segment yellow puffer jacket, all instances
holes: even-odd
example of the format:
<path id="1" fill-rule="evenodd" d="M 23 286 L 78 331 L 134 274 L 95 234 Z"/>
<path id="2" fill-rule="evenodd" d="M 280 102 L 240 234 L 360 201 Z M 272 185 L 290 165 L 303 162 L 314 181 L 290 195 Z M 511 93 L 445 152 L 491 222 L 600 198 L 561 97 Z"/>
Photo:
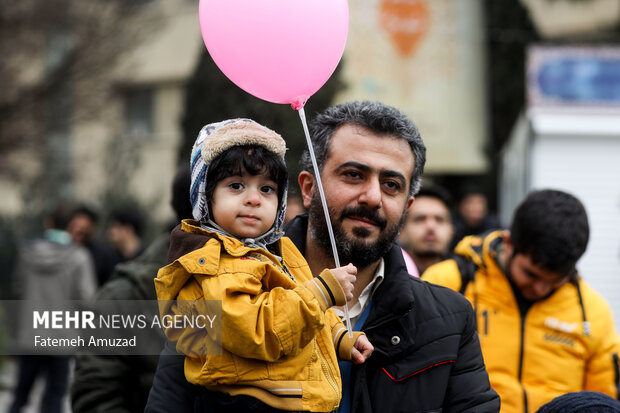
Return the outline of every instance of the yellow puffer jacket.
<path id="1" fill-rule="evenodd" d="M 177 346 L 177 350 L 185 354 L 185 375 L 189 382 L 232 395 L 250 395 L 278 409 L 325 412 L 335 410 L 339 404 L 341 396 L 341 383 L 335 347 L 337 342 L 340 358 L 350 359 L 352 347 L 360 332 L 350 339 L 339 317 L 328 307 L 345 304 L 346 300 L 342 289 L 330 271 L 324 270 L 319 277 L 313 278 L 306 261 L 290 240 L 284 236 L 279 242 L 283 263 L 274 255 L 263 249 L 246 247 L 238 240 L 201 229 L 195 221 L 186 220 L 171 234 L 171 252 L 176 248 L 190 250 L 159 271 L 155 284 L 162 314 L 187 313 L 187 304 L 204 300 L 221 300 L 222 310 L 221 337 L 217 331 L 198 329 L 167 329 L 166 334 Z M 205 350 L 217 340 L 221 340 L 221 351 L 218 355 Z M 175 303 L 167 300 L 180 300 Z"/>
<path id="2" fill-rule="evenodd" d="M 620 350 L 620 339 L 615 331 L 610 308 L 601 296 L 582 280 L 565 284 L 544 300 L 534 303 L 522 318 L 510 283 L 498 265 L 496 257 L 502 242 L 502 231 L 496 231 L 483 238 L 473 236 L 467 237 L 457 245 L 455 252 L 472 260 L 476 265 L 474 279 L 467 284 L 464 294 L 472 304 L 476 312 L 480 341 L 491 384 L 501 397 L 501 412 L 534 412 L 542 405 L 561 394 L 584 390 L 599 391 L 618 399 L 619 374 L 618 357 Z M 456 261 L 452 259 L 437 264 L 427 269 L 423 276 L 424 280 L 445 286 L 457 291 L 461 290 L 462 279 Z"/>

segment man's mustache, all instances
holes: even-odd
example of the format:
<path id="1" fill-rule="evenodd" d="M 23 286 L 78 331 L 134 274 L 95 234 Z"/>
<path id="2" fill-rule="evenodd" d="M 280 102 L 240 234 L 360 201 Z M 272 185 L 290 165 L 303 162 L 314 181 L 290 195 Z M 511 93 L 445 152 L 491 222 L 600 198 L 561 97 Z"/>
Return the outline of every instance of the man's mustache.
<path id="1" fill-rule="evenodd" d="M 361 206 L 345 208 L 340 215 L 340 220 L 343 220 L 344 218 L 353 217 L 363 218 L 371 221 L 378 226 L 381 230 L 385 229 L 387 223 L 386 219 L 379 215 L 379 213 L 375 210 Z"/>

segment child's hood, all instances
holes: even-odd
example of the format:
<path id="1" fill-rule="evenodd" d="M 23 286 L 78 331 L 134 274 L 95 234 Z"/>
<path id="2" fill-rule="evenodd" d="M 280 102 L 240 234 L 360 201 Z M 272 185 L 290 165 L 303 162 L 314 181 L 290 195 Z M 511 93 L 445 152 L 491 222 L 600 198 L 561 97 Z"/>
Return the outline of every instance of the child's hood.
<path id="1" fill-rule="evenodd" d="M 194 219 L 202 224 L 209 224 L 210 216 L 205 192 L 206 186 L 206 178 L 209 166 L 213 159 L 231 147 L 243 145 L 260 145 L 279 156 L 283 163 L 286 150 L 286 144 L 284 140 L 278 133 L 265 127 L 250 119 L 231 119 L 220 122 L 209 124 L 202 128 L 194 144 L 190 161 L 191 173 L 190 199 L 192 206 L 192 211 Z M 287 182 L 279 203 L 279 207 L 273 229 L 269 235 L 260 241 L 266 244 L 270 244 L 278 240 L 283 234 L 282 230 L 285 218 L 288 187 Z"/>

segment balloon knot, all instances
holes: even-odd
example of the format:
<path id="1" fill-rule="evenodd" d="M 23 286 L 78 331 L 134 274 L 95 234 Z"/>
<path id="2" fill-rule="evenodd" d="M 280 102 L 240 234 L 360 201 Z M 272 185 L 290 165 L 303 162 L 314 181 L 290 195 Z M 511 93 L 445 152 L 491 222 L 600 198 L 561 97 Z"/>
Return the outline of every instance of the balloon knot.
<path id="1" fill-rule="evenodd" d="M 293 109 L 298 111 L 302 109 L 305 105 L 307 101 L 307 98 L 303 99 L 297 99 L 292 102 L 291 101 L 291 106 Z"/>

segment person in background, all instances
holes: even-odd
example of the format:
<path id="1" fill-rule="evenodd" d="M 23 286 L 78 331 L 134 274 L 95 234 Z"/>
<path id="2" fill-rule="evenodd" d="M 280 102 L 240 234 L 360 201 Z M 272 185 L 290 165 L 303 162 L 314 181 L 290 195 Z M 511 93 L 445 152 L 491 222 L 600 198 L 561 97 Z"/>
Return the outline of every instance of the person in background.
<path id="1" fill-rule="evenodd" d="M 144 246 L 141 238 L 143 229 L 144 221 L 143 217 L 137 209 L 126 206 L 114 210 L 110 216 L 110 222 L 108 228 L 108 240 L 121 256 L 121 261 L 131 260 L 141 254 L 144 250 Z"/>
<path id="2" fill-rule="evenodd" d="M 452 249 L 464 236 L 481 234 L 491 230 L 500 229 L 500 224 L 496 216 L 489 212 L 487 195 L 484 192 L 476 188 L 470 188 L 460 197 L 454 217 L 454 226 L 455 230 L 451 246 Z"/>
<path id="3" fill-rule="evenodd" d="M 74 209 L 67 230 L 72 236 L 75 243 L 83 246 L 89 251 L 94 264 L 99 286 L 102 286 L 110 277 L 116 264 L 121 260 L 119 255 L 115 251 L 107 242 L 97 239 L 95 235 L 96 231 L 96 227 L 99 221 L 98 214 L 91 208 L 85 205 L 80 205 Z"/>
<path id="4" fill-rule="evenodd" d="M 400 233 L 400 244 L 412 259 L 419 274 L 423 274 L 429 266 L 447 258 L 454 231 L 452 223 L 451 201 L 449 195 L 443 188 L 435 186 L 425 186 L 420 189 L 407 213 L 406 221 Z"/>
<path id="5" fill-rule="evenodd" d="M 395 242 L 406 212 L 419 188 L 425 161 L 425 148 L 415 124 L 398 110 L 378 102 L 351 102 L 329 108 L 314 119 L 311 133 L 341 262 L 352 262 L 358 270 L 349 313 L 355 329 L 363 329 L 376 350 L 364 364 L 342 363 L 343 397 L 338 411 L 359 413 L 412 411 L 475 412 L 498 412 L 500 404 L 499 396 L 490 386 L 480 348 L 472 306 L 457 293 L 419 280 L 408 274 L 400 247 Z M 292 220 L 286 228 L 286 233 L 303 254 L 316 277 L 324 267 L 335 266 L 323 211 L 309 154 L 303 156 L 304 171 L 298 177 L 304 204 L 309 212 Z M 164 365 L 160 362 L 145 412 L 192 412 L 194 407 L 194 395 L 184 376 L 183 364 L 177 360 Z"/>
<path id="6" fill-rule="evenodd" d="M 73 384 L 71 390 L 72 408 L 74 413 L 105 412 L 128 413 L 144 411 L 158 361 L 158 356 L 146 355 L 122 355 L 118 356 L 92 355 L 81 355 L 76 358 Z M 144 253 L 134 259 L 117 265 L 112 278 L 96 293 L 95 300 L 157 300 L 154 283 L 156 271 L 167 263 L 167 254 L 170 242 L 170 232 L 166 231 L 147 247 Z M 184 165 L 178 169 L 173 179 L 171 205 L 176 217 L 175 225 L 183 219 L 193 216 L 189 199 L 190 181 L 190 172 L 189 165 Z M 164 338 L 162 333 L 161 342 L 163 347 Z M 173 356 L 184 360 L 181 355 Z"/>
<path id="7" fill-rule="evenodd" d="M 87 300 L 94 294 L 96 287 L 96 280 L 92 261 L 87 251 L 81 246 L 74 244 L 71 236 L 66 230 L 71 218 L 72 208 L 61 203 L 46 220 L 43 237 L 27 242 L 20 248 L 15 278 L 19 297 L 26 303 L 35 303 L 43 308 L 66 308 L 70 300 Z M 9 413 L 19 413 L 27 404 L 31 390 L 38 376 L 45 375 L 45 388 L 40 407 L 40 412 L 53 413 L 60 413 L 62 409 L 62 401 L 67 389 L 69 377 L 70 357 L 65 355 L 41 354 L 20 356 L 17 384 L 14 393 L 14 398 Z M 32 325 L 32 313 L 24 310 L 19 325 Z"/>
<path id="8" fill-rule="evenodd" d="M 486 365 L 492 385 L 502 398 L 502 413 L 535 412 L 540 406 L 565 393 L 587 390 L 601 392 L 617 399 L 620 386 L 620 338 L 615 330 L 611 310 L 606 302 L 579 274 L 576 265 L 588 246 L 589 226 L 585 208 L 579 200 L 570 194 L 556 190 L 542 190 L 531 192 L 515 211 L 510 231 L 496 231 L 484 236 L 468 236 L 457 245 L 454 258 L 428 267 L 422 279 L 462 292 L 472 304 L 477 316 L 478 331 Z"/>

